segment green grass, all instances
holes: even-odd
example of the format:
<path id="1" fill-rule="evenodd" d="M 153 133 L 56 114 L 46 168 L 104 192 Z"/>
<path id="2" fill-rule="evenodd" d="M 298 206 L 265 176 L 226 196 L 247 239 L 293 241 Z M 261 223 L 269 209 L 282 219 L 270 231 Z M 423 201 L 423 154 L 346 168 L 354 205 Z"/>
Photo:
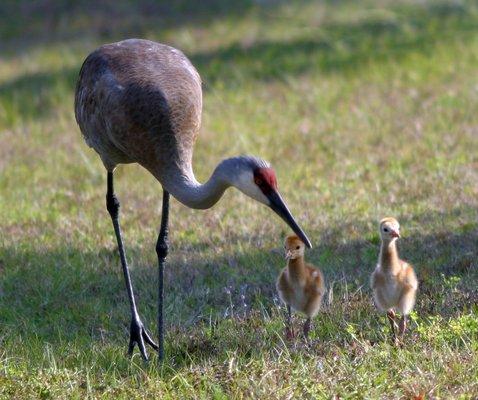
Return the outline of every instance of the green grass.
<path id="1" fill-rule="evenodd" d="M 0 398 L 215 398 L 414 398 L 478 398 L 478 85 L 478 7 L 473 1 L 361 1 L 320 2 L 240 1 L 230 8 L 220 1 L 193 2 L 184 0 L 171 7 L 123 0 L 119 2 L 89 2 L 74 6 L 65 1 L 5 2 L 0 6 L 0 243 Z M 278 175 L 280 190 L 315 246 L 306 254 L 309 261 L 321 266 L 326 276 L 328 292 L 324 308 L 315 321 L 311 344 L 284 342 L 281 310 L 273 287 L 277 273 L 283 267 L 282 242 L 288 230 L 270 211 L 231 189 L 211 211 L 191 211 L 173 200 L 171 207 L 171 253 L 166 270 L 167 361 L 160 370 L 155 358 L 146 366 L 137 353 L 130 361 L 125 355 L 129 327 L 128 304 L 111 224 L 105 205 L 106 173 L 97 155 L 84 144 L 73 116 L 73 92 L 78 71 L 85 56 L 100 44 L 133 36 L 150 38 L 180 47 L 199 69 L 204 81 L 204 121 L 193 159 L 198 179 L 205 180 L 221 158 L 242 153 L 257 154 L 272 162 Z M 148 327 L 155 332 L 157 276 L 155 242 L 160 219 L 161 186 L 137 165 L 120 166 L 116 173 L 127 252 L 141 314 Z M 401 255 L 415 265 L 421 286 L 404 349 L 389 345 L 386 318 L 375 311 L 367 282 L 378 255 L 377 220 L 386 215 L 396 216 L 402 224 Z"/>

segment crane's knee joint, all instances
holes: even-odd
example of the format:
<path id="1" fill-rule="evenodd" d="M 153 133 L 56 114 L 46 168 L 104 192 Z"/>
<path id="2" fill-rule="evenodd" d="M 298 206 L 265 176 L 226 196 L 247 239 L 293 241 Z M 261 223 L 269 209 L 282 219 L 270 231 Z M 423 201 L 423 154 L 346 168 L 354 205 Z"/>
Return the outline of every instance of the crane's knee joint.
<path id="1" fill-rule="evenodd" d="M 169 249 L 168 243 L 166 239 L 162 239 L 164 240 L 158 240 L 157 244 L 156 245 L 156 252 L 159 259 L 164 259 L 167 257 L 168 253 L 168 247 Z"/>
<path id="2" fill-rule="evenodd" d="M 107 209 L 110 214 L 113 218 L 117 218 L 119 213 L 120 204 L 115 194 L 107 194 L 106 199 L 106 203 Z"/>

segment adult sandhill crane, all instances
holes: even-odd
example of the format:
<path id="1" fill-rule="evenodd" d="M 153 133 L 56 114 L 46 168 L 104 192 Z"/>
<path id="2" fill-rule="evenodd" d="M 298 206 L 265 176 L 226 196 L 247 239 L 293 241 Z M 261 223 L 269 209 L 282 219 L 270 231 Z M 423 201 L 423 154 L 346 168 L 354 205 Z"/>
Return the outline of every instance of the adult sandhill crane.
<path id="1" fill-rule="evenodd" d="M 243 156 L 226 159 L 219 163 L 208 181 L 202 185 L 195 178 L 192 167 L 193 145 L 200 129 L 202 106 L 201 78 L 186 56 L 180 50 L 148 40 L 132 39 L 101 46 L 87 57 L 81 68 L 75 94 L 75 116 L 87 144 L 98 153 L 107 171 L 107 184 L 106 205 L 113 222 L 132 315 L 128 352 L 131 356 L 136 343 L 144 359 L 148 359 L 145 342 L 158 351 L 160 360 L 164 358 L 163 301 L 164 296 L 163 283 L 164 264 L 168 251 L 168 233 L 169 193 L 189 208 L 204 209 L 212 207 L 221 197 L 228 187 L 233 186 L 255 200 L 267 205 L 285 221 L 307 246 L 311 247 L 310 242 L 293 217 L 278 192 L 275 173 L 267 162 L 255 157 Z M 119 223 L 119 202 L 114 192 L 113 173 L 118 164 L 135 162 L 144 167 L 159 181 L 163 188 L 162 219 L 156 246 L 159 268 L 158 332 L 159 336 L 159 347 L 145 329 L 137 310 Z"/>

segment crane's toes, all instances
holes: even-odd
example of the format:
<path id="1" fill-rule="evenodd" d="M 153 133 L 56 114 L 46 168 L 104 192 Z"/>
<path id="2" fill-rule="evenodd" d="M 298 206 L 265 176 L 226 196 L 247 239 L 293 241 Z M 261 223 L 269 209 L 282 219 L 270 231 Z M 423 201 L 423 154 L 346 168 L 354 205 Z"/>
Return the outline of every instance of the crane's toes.
<path id="1" fill-rule="evenodd" d="M 156 351 L 158 351 L 159 350 L 159 346 L 155 343 L 147 331 L 143 328 L 142 334 L 144 341 L 148 344 Z"/>
<path id="2" fill-rule="evenodd" d="M 149 360 L 146 348 L 145 343 L 149 344 L 154 350 L 158 351 L 158 345 L 153 341 L 151 337 L 146 330 L 141 320 L 137 317 L 133 317 L 130 328 L 130 339 L 128 349 L 128 355 L 132 356 L 136 343 L 144 360 L 147 361 Z"/>

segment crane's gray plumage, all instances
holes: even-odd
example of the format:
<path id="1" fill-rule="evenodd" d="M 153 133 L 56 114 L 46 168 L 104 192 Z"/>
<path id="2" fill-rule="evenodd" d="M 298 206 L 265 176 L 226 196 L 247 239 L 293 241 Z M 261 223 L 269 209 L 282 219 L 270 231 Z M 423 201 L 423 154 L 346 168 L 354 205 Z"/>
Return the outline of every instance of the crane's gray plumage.
<path id="1" fill-rule="evenodd" d="M 182 169 L 191 165 L 193 144 L 197 136 L 201 121 L 202 100 L 201 81 L 198 73 L 181 51 L 168 46 L 147 40 L 131 39 L 116 43 L 104 45 L 89 55 L 82 66 L 76 90 L 75 105 L 75 115 L 87 143 L 99 153 L 107 169 L 111 171 L 120 163 L 138 162 L 153 173 L 160 180 L 165 169 L 173 164 Z"/>
<path id="2" fill-rule="evenodd" d="M 151 172 L 175 198 L 192 208 L 209 208 L 217 202 L 226 188 L 234 184 L 233 177 L 244 169 L 269 167 L 269 163 L 254 157 L 235 157 L 220 163 L 208 182 L 202 185 L 195 179 L 192 167 L 192 150 L 201 124 L 202 101 L 201 80 L 196 70 L 184 54 L 172 47 L 146 40 L 132 39 L 102 46 L 87 57 L 81 69 L 75 95 L 75 115 L 87 144 L 98 152 L 107 170 L 112 172 L 117 164 L 137 162 Z"/>

